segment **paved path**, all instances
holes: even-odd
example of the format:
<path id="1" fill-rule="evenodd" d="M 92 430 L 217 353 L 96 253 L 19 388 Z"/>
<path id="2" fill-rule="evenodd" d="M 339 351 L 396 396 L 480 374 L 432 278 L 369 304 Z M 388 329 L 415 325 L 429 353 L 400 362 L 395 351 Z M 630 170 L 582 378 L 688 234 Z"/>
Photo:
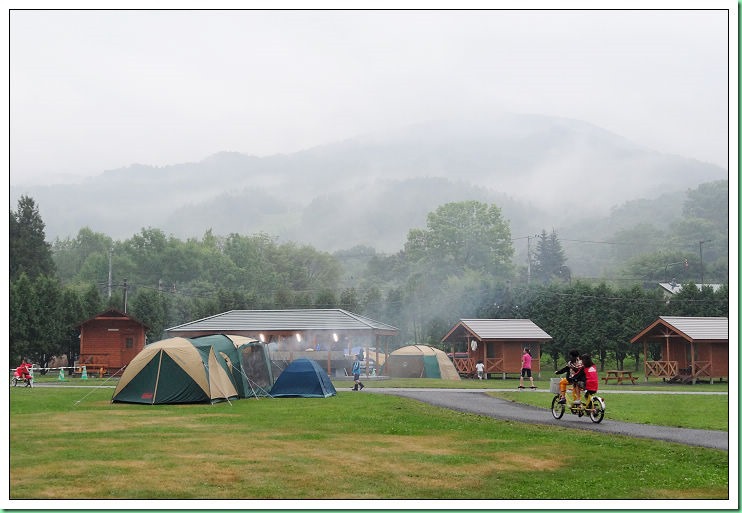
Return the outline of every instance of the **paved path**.
<path id="1" fill-rule="evenodd" d="M 652 439 L 729 451 L 729 432 L 723 431 L 691 429 L 620 422 L 610 420 L 610 406 L 608 406 L 605 419 L 599 424 L 595 424 L 587 417 L 580 417 L 567 413 L 559 420 L 554 419 L 549 409 L 551 398 L 544 397 L 544 409 L 492 397 L 486 394 L 485 390 L 390 388 L 366 388 L 364 392 L 388 394 L 406 397 L 453 410 L 501 419 L 579 429 L 605 433 Z M 496 391 L 488 388 L 489 392 Z M 530 391 L 523 393 L 534 393 Z"/>

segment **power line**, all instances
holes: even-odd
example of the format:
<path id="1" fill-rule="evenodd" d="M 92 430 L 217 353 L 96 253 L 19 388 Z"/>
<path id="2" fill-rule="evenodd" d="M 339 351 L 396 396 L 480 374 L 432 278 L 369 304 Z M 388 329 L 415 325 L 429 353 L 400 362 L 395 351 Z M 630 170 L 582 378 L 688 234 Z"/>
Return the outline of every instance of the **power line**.
<path id="1" fill-rule="evenodd" d="M 619 246 L 637 246 L 642 247 L 647 246 L 666 247 L 664 246 L 687 247 L 695 247 L 698 241 L 653 241 L 637 241 L 633 242 L 619 241 L 593 240 L 557 238 L 561 242 L 569 242 L 587 244 Z M 511 242 L 518 240 L 528 239 L 536 237 L 541 237 L 541 235 L 530 235 L 512 238 L 511 237 Z"/>
<path id="2" fill-rule="evenodd" d="M 549 294 L 565 298 L 622 302 L 647 303 L 666 303 L 670 300 L 674 303 L 724 303 L 728 300 L 720 298 L 686 299 L 659 297 L 654 298 L 648 297 L 641 298 L 616 296 L 604 296 L 553 291 L 546 289 L 539 289 L 537 294 Z M 128 285 L 174 295 L 194 298 L 219 300 L 218 293 L 208 295 L 192 293 L 181 290 L 160 290 L 156 287 L 148 285 L 138 285 L 130 283 Z M 407 299 L 391 300 L 383 300 L 361 303 L 367 306 L 378 306 L 394 304 L 398 305 L 415 301 L 407 297 Z M 443 302 L 457 300 L 461 295 L 443 290 L 436 293 L 436 297 Z M 248 292 L 249 295 L 272 295 L 280 291 L 275 290 L 264 292 L 256 291 Z M 511 292 L 530 294 L 533 290 L 529 288 L 514 288 Z M 288 291 L 297 294 L 320 292 L 321 288 L 312 290 Z M 297 302 L 291 301 L 292 305 L 301 306 L 314 306 L 314 302 Z M 339 300 L 334 304 L 341 304 Z"/>

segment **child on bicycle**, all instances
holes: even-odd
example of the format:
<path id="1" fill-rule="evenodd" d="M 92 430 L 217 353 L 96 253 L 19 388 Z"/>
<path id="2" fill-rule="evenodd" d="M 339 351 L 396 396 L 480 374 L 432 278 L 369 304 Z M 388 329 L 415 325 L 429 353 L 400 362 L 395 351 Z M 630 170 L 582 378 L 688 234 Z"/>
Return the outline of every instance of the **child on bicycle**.
<path id="1" fill-rule="evenodd" d="M 593 362 L 590 354 L 583 354 L 581 358 L 583 363 L 585 386 L 585 397 L 587 401 L 588 396 L 596 394 L 598 390 L 599 382 L 599 378 L 597 368 Z"/>
<path id="2" fill-rule="evenodd" d="M 17 378 L 22 379 L 28 386 L 31 382 L 32 378 L 28 368 L 32 366 L 24 361 L 23 361 L 20 366 L 16 368 L 14 375 Z"/>
<path id="3" fill-rule="evenodd" d="M 577 350 L 572 350 L 569 354 L 569 359 L 566 366 L 554 373 L 558 375 L 566 373 L 566 376 L 561 379 L 559 384 L 560 392 L 560 398 L 559 403 L 562 404 L 566 403 L 566 391 L 568 384 L 573 384 L 573 400 L 578 402 L 580 395 L 580 391 L 575 379 L 575 378 L 579 373 L 583 365 Z"/>

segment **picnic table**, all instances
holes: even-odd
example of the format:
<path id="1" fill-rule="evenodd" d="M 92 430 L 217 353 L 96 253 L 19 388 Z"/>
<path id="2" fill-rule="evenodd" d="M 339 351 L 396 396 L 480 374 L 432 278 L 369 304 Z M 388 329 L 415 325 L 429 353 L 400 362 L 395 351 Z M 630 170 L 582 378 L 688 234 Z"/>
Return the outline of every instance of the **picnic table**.
<path id="1" fill-rule="evenodd" d="M 629 381 L 630 380 L 633 385 L 638 378 L 633 376 L 633 371 L 627 370 L 608 370 L 603 378 L 605 384 L 608 384 L 608 380 L 616 380 L 617 384 L 621 384 L 625 380 Z"/>

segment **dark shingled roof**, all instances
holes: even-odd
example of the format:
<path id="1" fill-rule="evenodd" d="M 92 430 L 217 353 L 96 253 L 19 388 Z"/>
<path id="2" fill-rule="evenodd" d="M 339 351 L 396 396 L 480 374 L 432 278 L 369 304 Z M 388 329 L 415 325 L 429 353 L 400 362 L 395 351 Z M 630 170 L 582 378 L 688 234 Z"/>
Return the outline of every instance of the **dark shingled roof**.
<path id="1" fill-rule="evenodd" d="M 176 334 L 183 332 L 205 331 L 218 332 L 251 331 L 310 331 L 323 330 L 346 331 L 366 331 L 386 335 L 395 335 L 398 331 L 396 327 L 359 315 L 340 309 L 291 309 L 287 310 L 233 310 L 166 329 L 167 333 Z"/>

